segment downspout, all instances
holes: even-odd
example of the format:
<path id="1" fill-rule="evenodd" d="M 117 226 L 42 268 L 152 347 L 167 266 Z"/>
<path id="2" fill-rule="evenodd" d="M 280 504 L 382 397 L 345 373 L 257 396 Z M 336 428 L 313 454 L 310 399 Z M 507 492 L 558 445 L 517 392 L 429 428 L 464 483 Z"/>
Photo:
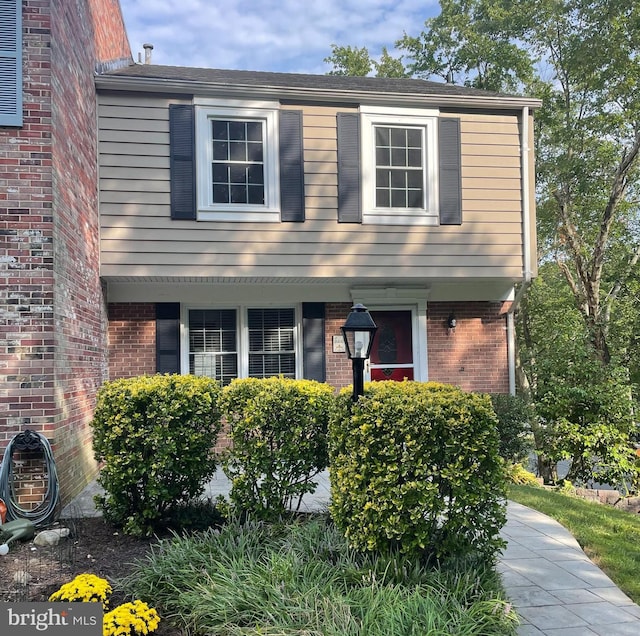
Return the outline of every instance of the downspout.
<path id="1" fill-rule="evenodd" d="M 523 241 L 523 278 L 522 283 L 507 313 L 507 333 L 509 393 L 514 396 L 516 392 L 516 352 L 515 324 L 514 315 L 522 298 L 532 279 L 531 262 L 531 232 L 530 227 L 531 213 L 530 209 L 529 158 L 529 106 L 524 106 L 522 112 L 521 141 L 521 169 L 522 179 L 521 188 L 523 221 L 523 229 L 522 233 Z"/>

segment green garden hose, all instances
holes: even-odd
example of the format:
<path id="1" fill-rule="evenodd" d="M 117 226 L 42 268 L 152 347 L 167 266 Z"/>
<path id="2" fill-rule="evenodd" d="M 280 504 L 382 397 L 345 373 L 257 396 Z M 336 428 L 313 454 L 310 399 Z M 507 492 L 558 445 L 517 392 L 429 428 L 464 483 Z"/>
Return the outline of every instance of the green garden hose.
<path id="1" fill-rule="evenodd" d="M 14 437 L 6 447 L 2 463 L 0 467 L 0 498 L 4 501 L 7 508 L 6 520 L 26 519 L 32 522 L 34 526 L 47 525 L 53 521 L 60 498 L 56 467 L 50 443 L 46 437 L 36 432 L 25 430 Z M 13 455 L 14 450 L 23 451 L 42 451 L 44 465 L 42 472 L 46 471 L 47 479 L 47 489 L 42 501 L 39 505 L 32 509 L 24 509 L 18 504 L 16 494 L 14 490 Z"/>

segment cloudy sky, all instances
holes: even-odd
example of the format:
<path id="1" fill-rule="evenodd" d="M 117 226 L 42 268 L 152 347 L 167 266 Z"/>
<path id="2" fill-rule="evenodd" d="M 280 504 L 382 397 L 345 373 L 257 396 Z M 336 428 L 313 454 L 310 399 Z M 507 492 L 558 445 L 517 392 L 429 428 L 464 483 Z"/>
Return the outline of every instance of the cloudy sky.
<path id="1" fill-rule="evenodd" d="M 438 0 L 120 0 L 134 58 L 143 53 L 142 44 L 148 42 L 154 45 L 152 61 L 157 64 L 249 70 L 315 73 L 325 73 L 331 68 L 322 60 L 331 54 L 331 44 L 367 47 L 372 55 L 377 57 L 384 45 L 391 51 L 395 42 L 406 32 L 415 36 L 421 31 L 425 20 L 438 12 Z"/>

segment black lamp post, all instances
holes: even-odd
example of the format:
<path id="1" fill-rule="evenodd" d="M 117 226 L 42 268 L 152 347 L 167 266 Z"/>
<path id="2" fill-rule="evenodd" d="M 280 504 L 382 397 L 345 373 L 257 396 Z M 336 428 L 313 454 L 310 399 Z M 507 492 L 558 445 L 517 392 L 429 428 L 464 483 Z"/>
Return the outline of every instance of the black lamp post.
<path id="1" fill-rule="evenodd" d="M 353 306 L 345 324 L 341 327 L 343 334 L 348 357 L 352 360 L 353 374 L 353 401 L 357 401 L 358 397 L 364 393 L 364 361 L 369 358 L 377 327 L 367 309 L 364 305 L 358 303 Z"/>

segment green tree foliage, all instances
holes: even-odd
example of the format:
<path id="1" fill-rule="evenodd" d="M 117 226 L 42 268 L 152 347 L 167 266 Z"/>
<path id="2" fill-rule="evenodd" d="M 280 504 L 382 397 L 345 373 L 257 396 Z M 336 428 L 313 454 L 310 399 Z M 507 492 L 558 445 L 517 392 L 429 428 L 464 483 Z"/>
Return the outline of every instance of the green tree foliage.
<path id="1" fill-rule="evenodd" d="M 442 558 L 480 555 L 490 560 L 502 545 L 498 533 L 505 520 L 505 479 L 502 460 L 499 456 L 495 414 L 488 396 L 470 394 L 451 386 L 433 383 L 387 381 L 370 383 L 359 400 L 353 404 L 349 390 L 338 395 L 337 407 L 330 423 L 329 435 L 332 499 L 330 511 L 335 522 L 356 549 L 365 552 L 398 552 L 416 558 Z"/>
<path id="2" fill-rule="evenodd" d="M 520 354 L 532 380 L 531 393 L 536 405 L 537 419 L 533 419 L 533 431 L 539 456 L 539 472 L 548 481 L 555 481 L 554 465 L 561 459 L 571 459 L 568 480 L 586 484 L 592 479 L 617 485 L 625 491 L 625 484 L 633 482 L 636 471 L 633 442 L 637 433 L 630 385 L 626 369 L 612 363 L 606 365 L 594 354 L 587 327 L 573 301 L 572 294 L 555 265 L 550 262 L 543 265 L 523 303 L 523 310 L 519 315 L 521 339 Z"/>
<path id="3" fill-rule="evenodd" d="M 351 76 L 368 76 L 372 69 L 373 63 L 368 50 L 365 46 L 360 48 L 349 46 L 340 46 L 331 44 L 332 54 L 323 60 L 325 63 L 332 64 L 333 69 L 327 73 L 330 75 Z"/>
<path id="4" fill-rule="evenodd" d="M 234 510 L 239 513 L 250 513 L 254 518 L 275 519 L 299 506 L 303 495 L 314 491 L 317 485 L 312 478 L 327 467 L 328 459 L 326 437 L 329 417 L 334 401 L 333 389 L 328 385 L 309 380 L 295 380 L 273 377 L 265 379 L 250 378 L 235 380 L 223 389 L 221 402 L 223 413 L 230 428 L 232 447 L 223 460 L 223 469 L 232 482 L 230 498 Z"/>
<path id="5" fill-rule="evenodd" d="M 640 138 L 640 72 L 638 67 L 637 48 L 640 37 L 640 4 L 624 0 L 588 2 L 582 0 L 536 0 L 523 6 L 519 36 L 540 61 L 540 75 L 536 87 L 544 102 L 537 118 L 537 161 L 539 233 L 544 256 L 554 259 L 569 285 L 575 303 L 587 328 L 588 336 L 599 359 L 607 364 L 612 358 L 610 339 L 612 316 L 621 295 L 626 294 L 640 256 L 638 191 Z"/>
<path id="6" fill-rule="evenodd" d="M 522 49 L 512 38 L 513 28 L 510 15 L 494 0 L 440 0 L 440 15 L 426 20 L 424 30 L 417 36 L 406 35 L 396 43 L 397 48 L 407 52 L 410 62 L 407 67 L 415 75 L 426 79 L 439 78 L 445 81 L 495 91 L 518 91 L 532 79 L 533 62 L 527 51 Z"/>
<path id="7" fill-rule="evenodd" d="M 159 525 L 165 516 L 201 493 L 204 483 L 214 474 L 216 465 L 213 451 L 221 425 L 218 403 L 220 388 L 215 381 L 204 377 L 169 375 L 158 375 L 123 379 L 105 383 L 99 392 L 93 420 L 93 447 L 96 460 L 103 464 L 98 480 L 106 492 L 95 500 L 107 519 L 122 527 L 126 533 L 136 535 L 150 535 Z"/>
<path id="8" fill-rule="evenodd" d="M 511 463 L 523 462 L 533 450 L 533 441 L 531 423 L 534 419 L 534 410 L 531 403 L 525 397 L 506 394 L 492 394 L 491 398 L 492 404 L 497 417 L 497 426 L 499 438 L 499 453 L 502 458 Z"/>
<path id="9" fill-rule="evenodd" d="M 375 71 L 376 77 L 397 78 L 407 77 L 409 73 L 405 68 L 400 57 L 396 58 L 390 55 L 386 47 L 383 47 L 379 62 L 372 58 L 366 47 L 339 46 L 332 43 L 332 54 L 324 59 L 324 62 L 332 65 L 333 69 L 327 73 L 331 75 L 354 76 L 366 76 Z"/>

